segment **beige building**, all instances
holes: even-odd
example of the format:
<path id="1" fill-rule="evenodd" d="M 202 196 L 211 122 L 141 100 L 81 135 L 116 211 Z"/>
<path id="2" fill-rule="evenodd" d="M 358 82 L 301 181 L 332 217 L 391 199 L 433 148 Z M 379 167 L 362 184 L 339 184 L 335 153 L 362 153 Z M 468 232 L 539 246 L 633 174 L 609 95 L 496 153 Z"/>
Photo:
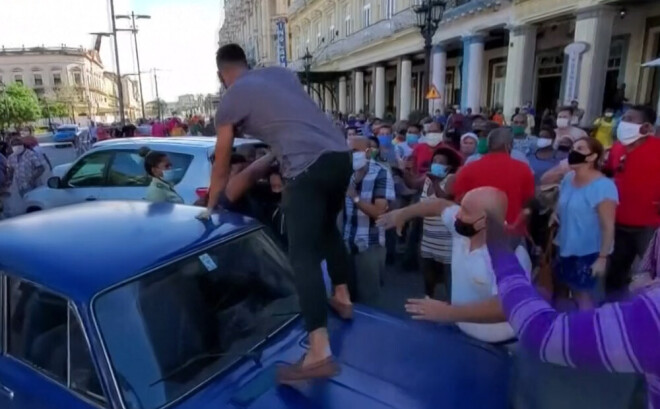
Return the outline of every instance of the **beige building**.
<path id="1" fill-rule="evenodd" d="M 254 66 L 268 66 L 278 64 L 277 21 L 285 22 L 286 17 L 288 0 L 224 0 L 225 19 L 220 30 L 219 41 L 220 45 L 233 42 L 240 44 L 245 50 L 250 64 Z M 283 49 L 284 56 L 287 49 Z"/>
<path id="2" fill-rule="evenodd" d="M 100 122 L 112 122 L 118 120 L 117 88 L 115 75 L 104 70 L 103 64 L 97 51 L 63 46 L 58 47 L 6 48 L 0 49 L 0 81 L 7 85 L 14 82 L 19 82 L 33 89 L 38 97 L 53 100 L 61 99 L 71 106 L 76 120 L 91 119 Z M 126 117 L 133 120 L 139 117 L 139 88 L 135 80 L 124 76 L 123 83 Z"/>
<path id="3" fill-rule="evenodd" d="M 408 118 L 409 112 L 423 108 L 426 81 L 440 89 L 441 99 L 431 101 L 430 110 L 448 105 L 456 105 L 477 112 L 484 107 L 503 107 L 508 118 L 514 109 L 530 100 L 538 112 L 576 99 L 585 110 L 584 125 L 589 124 L 607 106 L 620 107 L 624 97 L 630 103 L 658 104 L 660 92 L 660 72 L 640 67 L 643 63 L 660 56 L 660 1 L 646 0 L 449 0 L 440 25 L 434 37 L 430 76 L 425 75 L 423 46 L 412 5 L 425 0 L 291 0 L 288 12 L 289 66 L 304 74 L 303 57 L 307 50 L 312 54 L 311 77 L 324 83 L 313 85 L 312 95 L 326 109 L 347 113 L 365 111 L 381 117 L 389 114 L 398 119 Z M 578 44 L 565 50 L 570 43 Z"/>

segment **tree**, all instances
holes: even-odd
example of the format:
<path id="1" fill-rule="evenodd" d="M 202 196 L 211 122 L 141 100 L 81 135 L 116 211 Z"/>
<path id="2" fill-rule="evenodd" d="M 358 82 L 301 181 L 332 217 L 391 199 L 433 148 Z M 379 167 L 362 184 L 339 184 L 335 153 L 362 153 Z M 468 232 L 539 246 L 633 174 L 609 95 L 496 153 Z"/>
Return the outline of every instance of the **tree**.
<path id="1" fill-rule="evenodd" d="M 29 122 L 35 121 L 40 118 L 41 112 L 38 99 L 34 91 L 19 83 L 11 83 L 0 95 L 0 127 L 5 128 L 12 125 L 17 127 Z"/>
<path id="2" fill-rule="evenodd" d="M 42 114 L 42 118 L 60 118 L 67 117 L 69 113 L 67 106 L 63 103 L 52 97 L 47 96 L 40 99 L 41 110 Z"/>
<path id="3" fill-rule="evenodd" d="M 55 93 L 57 102 L 58 102 L 65 106 L 66 112 L 64 116 L 70 115 L 72 122 L 75 122 L 75 109 L 76 105 L 80 104 L 82 99 L 80 93 L 75 87 L 65 86 L 58 89 Z"/>

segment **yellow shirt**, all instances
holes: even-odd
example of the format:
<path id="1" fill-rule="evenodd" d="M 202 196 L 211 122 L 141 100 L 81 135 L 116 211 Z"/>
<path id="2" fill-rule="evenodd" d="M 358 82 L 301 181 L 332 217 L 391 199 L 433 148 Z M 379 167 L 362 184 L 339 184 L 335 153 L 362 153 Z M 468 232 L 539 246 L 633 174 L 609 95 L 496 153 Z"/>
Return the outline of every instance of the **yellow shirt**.
<path id="1" fill-rule="evenodd" d="M 611 148 L 613 141 L 613 131 L 615 122 L 613 118 L 609 118 L 609 122 L 606 117 L 602 117 L 597 119 L 594 123 L 594 127 L 596 127 L 596 131 L 595 138 L 602 144 L 605 149 Z"/>

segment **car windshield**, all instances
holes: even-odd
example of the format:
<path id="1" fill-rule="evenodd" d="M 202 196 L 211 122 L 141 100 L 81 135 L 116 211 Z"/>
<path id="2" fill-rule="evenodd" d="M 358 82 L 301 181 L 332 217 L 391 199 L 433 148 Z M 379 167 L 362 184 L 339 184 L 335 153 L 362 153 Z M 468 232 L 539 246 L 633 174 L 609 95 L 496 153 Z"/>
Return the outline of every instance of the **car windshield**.
<path id="1" fill-rule="evenodd" d="M 77 131 L 77 127 L 69 126 L 58 127 L 58 131 L 65 132 Z"/>
<path id="2" fill-rule="evenodd" d="M 94 302 L 93 309 L 127 408 L 132 409 L 156 409 L 176 400 L 227 368 L 240 357 L 257 355 L 254 350 L 269 336 L 298 313 L 298 304 L 288 261 L 282 252 L 260 229 L 173 263 L 99 295 Z"/>

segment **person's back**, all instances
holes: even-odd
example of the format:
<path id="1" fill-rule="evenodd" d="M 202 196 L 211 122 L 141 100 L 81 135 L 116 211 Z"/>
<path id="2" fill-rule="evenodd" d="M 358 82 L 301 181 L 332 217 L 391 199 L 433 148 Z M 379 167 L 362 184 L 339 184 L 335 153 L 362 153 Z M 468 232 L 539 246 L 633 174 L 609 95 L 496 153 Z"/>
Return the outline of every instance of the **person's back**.
<path id="1" fill-rule="evenodd" d="M 269 145 L 281 164 L 285 177 L 292 177 L 304 170 L 325 152 L 343 152 L 348 150 L 345 140 L 342 134 L 307 94 L 294 73 L 284 68 L 276 67 L 270 67 L 246 71 L 228 90 L 220 104 L 231 104 L 227 110 L 218 110 L 226 115 L 233 116 L 232 120 L 238 120 L 240 132 L 262 140 Z M 216 123 L 226 123 L 228 118 L 216 118 Z"/>

